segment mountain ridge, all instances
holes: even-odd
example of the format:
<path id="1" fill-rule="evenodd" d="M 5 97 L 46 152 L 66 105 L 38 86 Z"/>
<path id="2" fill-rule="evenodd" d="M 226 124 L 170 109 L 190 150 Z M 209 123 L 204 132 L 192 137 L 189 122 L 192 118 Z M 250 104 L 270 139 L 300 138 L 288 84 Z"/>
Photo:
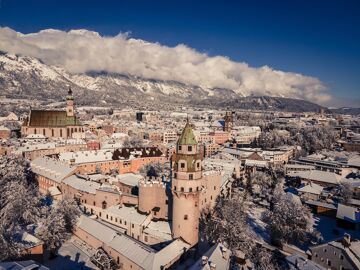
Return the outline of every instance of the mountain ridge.
<path id="1" fill-rule="evenodd" d="M 116 105 L 135 104 L 150 102 L 154 104 L 163 102 L 204 106 L 228 107 L 232 108 L 289 111 L 319 111 L 325 107 L 308 101 L 287 97 L 253 96 L 242 96 L 230 89 L 220 88 L 209 89 L 198 86 L 188 85 L 175 81 L 163 81 L 155 79 L 146 79 L 129 75 L 95 71 L 79 74 L 72 74 L 59 67 L 47 65 L 38 59 L 26 56 L 12 55 L 2 52 L 0 56 L 0 86 L 3 95 L 12 98 L 28 98 L 57 101 L 63 99 L 64 93 L 58 89 L 72 88 L 76 95 L 78 104 L 93 105 L 94 100 L 98 100 L 102 104 Z"/>

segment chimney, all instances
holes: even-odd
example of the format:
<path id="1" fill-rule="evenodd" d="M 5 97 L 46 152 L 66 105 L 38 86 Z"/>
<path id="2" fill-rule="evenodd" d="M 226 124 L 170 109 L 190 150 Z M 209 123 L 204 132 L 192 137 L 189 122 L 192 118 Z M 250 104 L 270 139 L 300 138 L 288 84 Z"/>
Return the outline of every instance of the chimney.
<path id="1" fill-rule="evenodd" d="M 207 264 L 208 262 L 208 257 L 206 256 L 202 256 L 202 264 L 203 266 Z"/>
<path id="2" fill-rule="evenodd" d="M 216 270 L 216 264 L 212 262 L 210 264 L 210 270 Z"/>
<path id="3" fill-rule="evenodd" d="M 226 247 L 222 247 L 222 256 L 224 259 L 228 259 L 228 252 L 226 251 L 228 251 Z"/>
<path id="4" fill-rule="evenodd" d="M 344 245 L 348 246 L 347 247 L 351 245 L 351 238 L 350 234 L 346 233 L 344 235 L 344 240 L 343 238 L 344 242 Z"/>

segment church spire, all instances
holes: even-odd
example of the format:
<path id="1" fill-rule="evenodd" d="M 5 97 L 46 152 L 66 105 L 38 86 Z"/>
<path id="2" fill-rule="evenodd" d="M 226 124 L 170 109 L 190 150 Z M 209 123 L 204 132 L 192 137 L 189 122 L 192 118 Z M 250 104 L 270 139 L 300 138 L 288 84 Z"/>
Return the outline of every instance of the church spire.
<path id="1" fill-rule="evenodd" d="M 68 93 L 68 95 L 66 97 L 66 115 L 69 117 L 73 117 L 74 115 L 74 99 L 72 90 L 69 86 Z"/>

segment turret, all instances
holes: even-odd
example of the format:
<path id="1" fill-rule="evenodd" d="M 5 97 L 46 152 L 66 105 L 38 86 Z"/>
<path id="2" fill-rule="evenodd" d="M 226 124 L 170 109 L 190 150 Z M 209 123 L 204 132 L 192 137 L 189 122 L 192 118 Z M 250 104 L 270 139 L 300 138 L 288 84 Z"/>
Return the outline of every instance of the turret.
<path id="1" fill-rule="evenodd" d="M 176 148 L 176 152 L 172 159 L 172 188 L 173 200 L 172 223 L 172 233 L 174 238 L 181 238 L 193 246 L 198 243 L 200 209 L 199 207 L 200 195 L 202 188 L 202 156 L 190 123 L 187 122 L 177 143 Z"/>

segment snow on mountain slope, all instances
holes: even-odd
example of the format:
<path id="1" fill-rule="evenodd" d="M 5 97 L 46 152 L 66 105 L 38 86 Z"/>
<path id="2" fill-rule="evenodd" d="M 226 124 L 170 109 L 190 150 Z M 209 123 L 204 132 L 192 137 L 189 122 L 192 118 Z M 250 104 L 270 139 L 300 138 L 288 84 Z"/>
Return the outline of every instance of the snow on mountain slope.
<path id="1" fill-rule="evenodd" d="M 23 56 L 12 55 L 0 52 L 0 87 L 1 91 L 0 95 L 12 98 L 24 98 L 40 100 L 47 100 L 58 101 L 64 98 L 64 94 L 70 86 L 73 89 L 77 98 L 77 102 L 83 104 L 94 105 L 94 100 L 105 104 L 137 103 L 143 103 L 147 101 L 154 105 L 154 101 L 167 102 L 182 102 L 197 104 L 203 104 L 221 106 L 229 106 L 241 108 L 281 109 L 290 107 L 294 109 L 294 104 L 303 101 L 294 99 L 263 97 L 247 97 L 241 93 L 236 93 L 229 89 L 217 88 L 211 89 L 207 89 L 196 86 L 188 85 L 174 81 L 163 81 L 151 79 L 146 79 L 129 75 L 100 72 L 90 72 L 86 74 L 72 74 L 60 67 L 50 66 L 34 58 Z M 307 107 L 316 110 L 316 106 L 308 104 Z M 296 105 L 300 111 L 304 108 Z M 267 95 L 271 96 L 271 92 Z"/>

